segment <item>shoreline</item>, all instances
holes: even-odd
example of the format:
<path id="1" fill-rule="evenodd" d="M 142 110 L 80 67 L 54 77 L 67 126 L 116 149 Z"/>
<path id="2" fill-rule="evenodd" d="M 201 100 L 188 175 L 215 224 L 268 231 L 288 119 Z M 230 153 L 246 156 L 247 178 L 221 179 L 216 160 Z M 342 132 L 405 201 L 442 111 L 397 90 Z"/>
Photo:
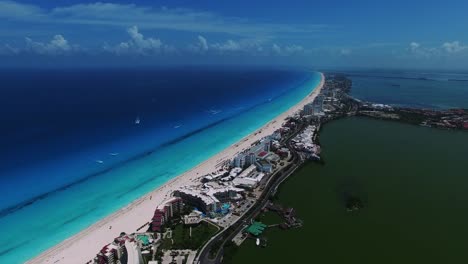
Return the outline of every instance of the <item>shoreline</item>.
<path id="1" fill-rule="evenodd" d="M 317 189 L 327 189 L 322 186 L 329 186 L 330 181 L 328 180 L 323 181 L 323 179 L 331 179 L 326 176 L 334 176 L 332 180 L 334 185 L 339 186 L 343 185 L 343 182 L 350 182 L 347 178 L 341 176 L 344 175 L 349 176 L 349 174 L 337 172 L 335 169 L 330 173 L 328 169 L 326 170 L 318 164 L 313 161 L 308 161 L 303 164 L 303 168 L 296 171 L 294 175 L 287 179 L 296 179 L 292 182 L 285 181 L 277 188 L 282 190 L 278 197 L 276 197 L 279 204 L 288 202 L 289 207 L 294 207 L 295 211 L 303 220 L 307 221 L 303 228 L 297 232 L 304 232 L 304 235 L 295 236 L 295 234 L 291 234 L 286 231 L 274 228 L 265 230 L 264 236 L 268 238 L 268 246 L 265 248 L 261 248 L 254 245 L 255 240 L 248 240 L 238 248 L 234 253 L 230 252 L 223 255 L 223 259 L 228 259 L 230 263 L 277 263 L 283 263 L 292 258 L 291 254 L 282 254 L 287 256 L 285 257 L 276 253 L 275 250 L 279 244 L 285 251 L 299 251 L 307 249 L 307 247 L 300 247 L 300 249 L 288 246 L 288 242 L 291 237 L 295 239 L 305 239 L 311 237 L 311 233 L 315 235 L 316 231 L 313 227 L 315 223 L 317 225 L 325 223 L 319 220 L 315 221 L 317 212 L 327 215 L 326 222 L 329 218 L 334 222 L 329 225 L 330 230 L 336 224 L 336 219 L 343 217 L 341 224 L 348 223 L 347 228 L 353 229 L 355 222 L 347 220 L 351 219 L 345 214 L 350 214 L 351 218 L 364 216 L 365 219 L 369 218 L 368 212 L 364 212 L 367 210 L 372 210 L 376 209 L 367 207 L 374 207 L 366 205 L 366 197 L 369 192 L 367 191 L 362 192 L 362 182 L 367 180 L 359 179 L 360 184 L 350 188 L 358 191 L 357 195 L 360 195 L 364 202 L 364 206 L 362 211 L 347 212 L 344 201 L 342 200 L 338 203 L 334 196 L 325 191 L 312 198 L 322 203 L 328 203 L 324 206 L 321 206 L 316 210 L 311 213 L 307 206 L 299 206 L 302 204 L 308 204 L 301 200 L 304 194 L 304 190 L 298 190 L 297 186 L 308 186 L 312 181 L 315 187 L 319 186 L 314 193 L 317 193 Z M 348 142 L 347 147 L 338 147 L 342 151 L 346 149 L 353 149 L 354 144 L 349 142 L 363 142 L 362 140 L 354 140 L 356 135 L 367 141 L 366 135 L 370 131 L 380 130 L 380 133 L 369 133 L 375 137 L 379 137 L 383 145 L 391 146 L 397 142 L 405 142 L 400 139 L 408 140 L 405 136 L 410 135 L 411 138 L 418 137 L 424 138 L 424 141 L 429 141 L 428 137 L 432 140 L 438 138 L 437 142 L 442 142 L 441 139 L 450 138 L 453 132 L 460 136 L 464 133 L 460 131 L 453 131 L 437 129 L 430 129 L 401 122 L 395 122 L 386 120 L 355 116 L 350 116 L 331 120 L 324 124 L 325 130 L 321 131 L 322 136 L 327 133 L 327 139 L 323 147 L 328 149 L 328 153 L 334 157 L 325 157 L 333 162 L 335 167 L 339 167 L 344 163 L 340 161 L 345 157 L 349 157 L 349 153 L 344 154 L 337 150 L 338 142 Z M 327 233 L 320 233 L 319 238 L 315 238 L 317 247 L 322 246 L 319 250 L 328 250 L 333 251 L 333 246 L 328 247 L 320 243 L 323 239 L 327 237 Z M 331 259 L 326 257 L 330 254 L 323 253 L 325 254 L 317 254 L 318 258 L 314 261 L 319 263 L 326 262 Z M 392 215 L 392 210 L 389 208 L 394 208 L 395 203 L 391 202 L 388 202 L 388 208 L 379 211 L 379 213 Z M 334 239 L 340 239 L 340 236 L 345 238 L 350 237 L 348 244 L 351 241 L 353 236 L 347 236 L 342 233 L 334 232 Z M 357 234 L 361 232 L 369 233 L 367 241 L 373 241 L 374 237 L 370 231 L 359 228 Z M 339 131 L 343 131 L 343 128 L 349 129 L 353 135 L 340 137 Z M 400 184 L 395 185 L 391 173 L 388 173 L 384 176 L 390 177 L 387 186 L 393 184 L 396 188 L 400 188 Z M 382 149 L 382 147 L 378 148 L 375 145 L 363 144 L 367 145 L 365 153 L 372 153 L 371 149 Z M 363 175 L 369 179 L 373 178 L 372 169 L 369 169 L 367 173 L 359 174 L 359 178 Z M 390 140 L 394 143 L 388 143 L 383 140 L 387 137 L 394 138 L 392 137 L 397 134 L 401 136 L 397 136 L 400 140 Z M 457 140 L 451 140 L 451 146 L 456 146 L 457 143 L 464 142 L 462 137 L 457 137 Z M 359 257 L 354 256 L 349 258 L 348 257 L 350 263 L 361 263 Z M 266 217 L 260 217 L 258 221 L 268 224 L 276 224 L 276 220 L 272 222 L 264 219 Z M 414 149 L 416 153 L 422 150 L 417 148 L 418 144 L 410 141 L 413 146 L 409 149 Z M 450 162 L 456 165 L 455 158 L 444 159 L 440 162 Z M 415 182 L 415 186 L 419 186 L 417 184 L 422 178 L 426 177 L 426 174 L 422 173 Z M 407 199 L 397 199 L 397 203 L 403 201 L 402 203 L 408 205 Z M 393 188 L 387 193 L 388 197 L 393 197 L 394 192 Z M 425 200 L 419 196 L 416 197 L 420 200 L 422 204 L 426 204 L 427 199 Z M 399 177 L 402 183 L 403 181 L 405 186 L 408 180 L 403 177 Z M 444 143 L 436 144 L 443 149 L 447 147 Z M 359 246 L 353 247 L 349 252 L 352 255 L 353 250 L 358 250 Z M 430 149 L 438 149 L 438 147 L 426 144 Z M 462 206 L 460 207 L 453 207 L 456 212 L 460 213 L 460 209 L 457 212 L 457 208 L 465 208 Z M 440 191 L 435 183 L 431 182 L 434 186 L 435 190 Z M 378 202 L 383 202 L 392 201 L 395 199 L 387 199 Z M 327 212 L 329 212 L 333 210 L 333 215 L 328 217 Z M 396 160 L 405 160 L 405 158 L 397 156 Z M 375 181 L 370 186 L 375 190 Z M 395 133 L 397 131 L 402 131 L 402 128 L 406 133 Z M 375 217 L 368 220 L 371 222 L 375 222 Z M 333 263 L 340 263 L 340 260 L 332 259 L 337 262 L 331 262 Z M 390 147 L 392 152 L 399 152 L 391 147 Z M 397 255 L 403 258 L 407 256 L 403 254 Z M 379 204 L 375 201 L 372 201 L 372 205 Z M 425 151 L 429 153 L 436 153 L 436 151 Z M 296 192 L 302 194 L 302 196 L 293 194 Z M 409 206 L 410 213 L 414 206 Z M 415 258 L 418 258 L 418 254 L 413 254 Z M 421 252 L 424 252 L 425 249 L 423 245 Z M 312 175 L 313 173 L 314 177 L 303 177 Z M 412 192 L 404 191 L 402 193 L 410 193 Z M 448 208 L 452 209 L 449 202 Z M 454 158 L 461 155 L 453 155 Z M 349 190 L 341 190 L 343 193 Z M 368 196 L 375 198 L 373 194 Z M 397 217 L 394 221 L 394 222 L 398 222 Z M 266 259 L 264 259 L 268 256 L 273 256 Z M 337 160 L 338 160 L 340 164 L 336 164 Z M 426 195 L 431 195 L 431 191 Z M 367 243 L 370 247 L 372 243 Z M 229 252 L 225 248 L 224 252 Z M 454 173 L 455 178 L 459 179 Z M 407 133 L 409 131 L 414 131 L 411 133 Z M 375 143 L 375 140 L 369 140 Z M 364 224 L 363 227 L 369 227 Z M 310 181 L 311 178 L 316 180 Z M 277 232 L 275 235 L 270 234 Z M 298 262 L 303 259 L 299 258 Z M 364 248 L 361 244 L 360 248 Z M 350 254 L 345 254 L 343 255 L 347 256 Z M 338 126 L 342 129 L 337 129 Z M 431 160 L 429 159 L 421 159 L 424 160 Z M 392 243 L 385 243 L 390 245 Z M 323 173 L 327 170 L 326 174 Z M 341 153 L 338 155 L 335 153 Z M 413 152 L 412 156 L 415 156 Z M 440 172 L 438 176 L 441 176 Z M 334 145 L 334 147 L 329 145 Z M 419 223 L 419 221 L 414 223 Z M 444 240 L 439 240 L 443 242 Z"/>
<path id="2" fill-rule="evenodd" d="M 217 164 L 232 158 L 238 153 L 250 147 L 253 143 L 266 136 L 271 134 L 282 126 L 286 118 L 292 115 L 303 108 L 304 105 L 314 100 L 323 87 L 325 79 L 323 73 L 320 73 L 321 79 L 317 86 L 305 97 L 300 101 L 258 129 L 196 166 L 172 179 L 117 211 L 102 219 L 76 234 L 29 260 L 25 263 L 85 263 L 93 259 L 101 248 L 109 243 L 122 232 L 133 233 L 146 224 L 152 218 L 155 208 L 169 196 L 172 191 L 182 186 L 188 185 L 199 182 L 200 178 L 207 174 L 217 170 Z"/>

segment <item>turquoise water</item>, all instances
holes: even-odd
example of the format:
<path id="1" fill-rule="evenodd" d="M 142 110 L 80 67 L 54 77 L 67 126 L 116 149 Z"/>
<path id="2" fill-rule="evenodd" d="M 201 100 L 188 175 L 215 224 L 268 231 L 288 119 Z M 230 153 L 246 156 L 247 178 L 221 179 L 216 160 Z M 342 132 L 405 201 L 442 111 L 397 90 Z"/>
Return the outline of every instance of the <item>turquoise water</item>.
<path id="1" fill-rule="evenodd" d="M 200 163 L 224 149 L 260 127 L 304 98 L 320 81 L 319 73 L 313 73 L 308 81 L 267 103 L 258 105 L 251 109 L 173 144 L 160 149 L 94 177 L 56 193 L 49 196 L 0 219 L 0 225 L 2 236 L 0 240 L 0 263 L 21 263 L 82 230 L 141 196 Z M 151 133 L 146 137 L 141 137 L 139 144 L 144 145 Z"/>

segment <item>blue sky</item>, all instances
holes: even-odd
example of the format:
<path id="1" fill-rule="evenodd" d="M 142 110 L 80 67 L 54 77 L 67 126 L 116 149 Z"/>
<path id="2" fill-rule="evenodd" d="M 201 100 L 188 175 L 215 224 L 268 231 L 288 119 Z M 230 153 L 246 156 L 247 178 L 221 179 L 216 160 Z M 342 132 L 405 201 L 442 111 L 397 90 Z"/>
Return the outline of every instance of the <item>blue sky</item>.
<path id="1" fill-rule="evenodd" d="M 295 65 L 313 67 L 348 67 L 468 69 L 468 15 L 468 1 L 457 0 L 439 1 L 417 1 L 399 0 L 389 1 L 339 0 L 317 1 L 307 0 L 275 1 L 252 0 L 222 1 L 207 0 L 135 1 L 118 1 L 106 2 L 67 0 L 54 1 L 32 0 L 0 0 L 0 66 L 69 65 L 236 64 Z"/>

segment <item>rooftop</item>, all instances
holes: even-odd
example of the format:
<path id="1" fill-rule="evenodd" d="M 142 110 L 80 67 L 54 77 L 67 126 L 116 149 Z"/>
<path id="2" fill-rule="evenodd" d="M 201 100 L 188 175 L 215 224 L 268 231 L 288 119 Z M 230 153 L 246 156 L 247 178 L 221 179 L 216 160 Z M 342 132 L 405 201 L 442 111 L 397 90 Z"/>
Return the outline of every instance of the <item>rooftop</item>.
<path id="1" fill-rule="evenodd" d="M 264 224 L 260 222 L 254 222 L 253 224 L 248 227 L 246 231 L 251 234 L 255 236 L 261 235 L 260 234 L 264 231 L 267 226 Z"/>

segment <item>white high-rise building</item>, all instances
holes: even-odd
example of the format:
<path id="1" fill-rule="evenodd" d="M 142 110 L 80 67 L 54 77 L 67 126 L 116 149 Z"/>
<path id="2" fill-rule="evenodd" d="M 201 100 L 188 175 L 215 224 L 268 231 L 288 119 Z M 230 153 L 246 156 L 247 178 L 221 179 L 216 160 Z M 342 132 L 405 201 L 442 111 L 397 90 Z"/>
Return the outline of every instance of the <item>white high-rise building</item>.
<path id="1" fill-rule="evenodd" d="M 125 247 L 127 251 L 128 264 L 144 264 L 140 248 L 139 247 L 136 242 L 129 242 L 128 240 L 126 241 L 125 242 Z"/>
<path id="2" fill-rule="evenodd" d="M 237 167 L 242 168 L 246 165 L 246 159 L 245 155 L 241 154 L 237 155 L 233 160 L 233 167 Z"/>
<path id="3" fill-rule="evenodd" d="M 249 166 L 255 164 L 256 160 L 256 155 L 253 153 L 248 154 L 245 158 L 245 162 L 246 166 Z"/>
<path id="4" fill-rule="evenodd" d="M 314 106 L 311 102 L 310 104 L 306 104 L 304 107 L 304 115 L 313 115 L 314 113 Z"/>

